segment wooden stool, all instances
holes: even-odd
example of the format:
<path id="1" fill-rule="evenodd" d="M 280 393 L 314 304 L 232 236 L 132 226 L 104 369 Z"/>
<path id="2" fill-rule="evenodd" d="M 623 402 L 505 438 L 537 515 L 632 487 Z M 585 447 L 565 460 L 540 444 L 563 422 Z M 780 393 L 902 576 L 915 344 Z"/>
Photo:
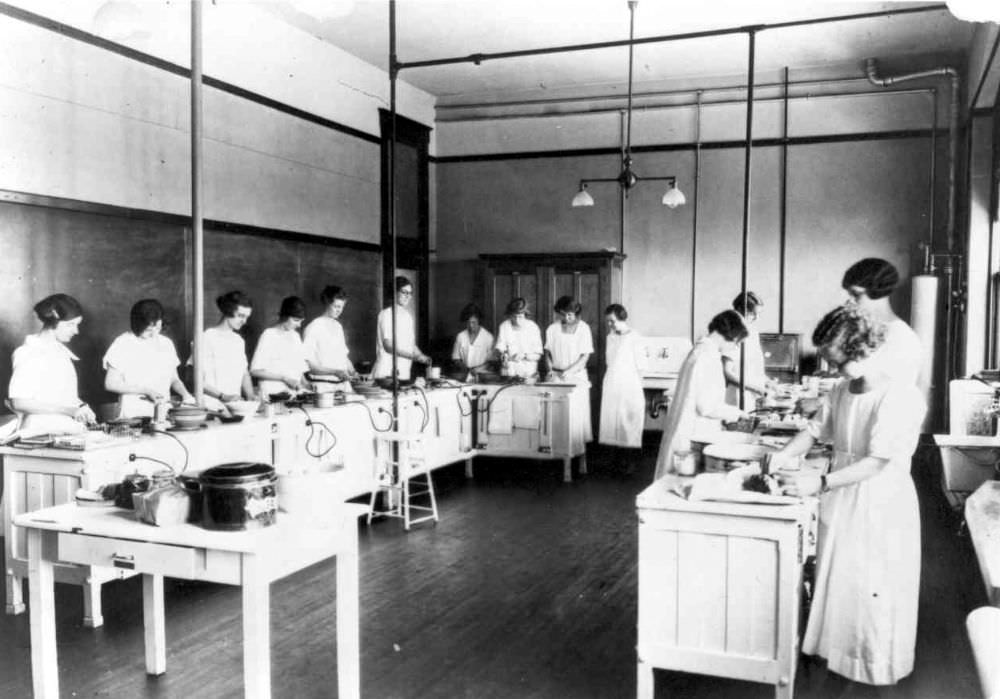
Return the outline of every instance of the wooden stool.
<path id="1" fill-rule="evenodd" d="M 394 432 L 385 432 L 376 434 L 376 447 L 375 470 L 367 520 L 369 525 L 373 517 L 395 517 L 403 520 L 405 530 L 409 530 L 412 524 L 439 519 L 431 473 L 424 457 L 423 435 Z M 376 504 L 379 493 L 385 493 L 386 500 L 383 509 L 377 509 Z M 416 483 L 416 490 L 411 484 L 411 479 L 424 476 L 424 483 Z M 426 504 L 414 504 L 414 499 L 427 496 Z M 421 514 L 414 516 L 413 511 Z"/>

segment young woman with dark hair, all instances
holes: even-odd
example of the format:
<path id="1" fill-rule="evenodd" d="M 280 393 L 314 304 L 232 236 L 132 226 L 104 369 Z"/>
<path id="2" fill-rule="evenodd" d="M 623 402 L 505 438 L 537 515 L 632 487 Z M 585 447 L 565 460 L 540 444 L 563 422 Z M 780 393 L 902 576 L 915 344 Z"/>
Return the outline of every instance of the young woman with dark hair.
<path id="1" fill-rule="evenodd" d="M 291 296 L 283 299 L 279 312 L 279 320 L 277 324 L 264 330 L 260 337 L 250 365 L 250 375 L 258 380 L 259 393 L 265 399 L 272 394 L 300 390 L 307 387 L 305 375 L 309 368 L 306 359 L 306 353 L 299 332 L 305 316 L 305 304 L 298 296 Z"/>
<path id="2" fill-rule="evenodd" d="M 722 420 L 735 421 L 745 414 L 742 410 L 725 402 L 725 380 L 722 364 L 722 354 L 733 349 L 747 337 L 747 328 L 741 315 L 734 310 L 726 310 L 713 317 L 708 327 L 708 334 L 698 341 L 685 359 L 680 369 L 675 396 L 669 407 L 656 465 L 655 479 L 674 470 L 673 457 L 675 452 L 689 450 L 692 437 L 700 433 L 720 430 Z"/>
<path id="3" fill-rule="evenodd" d="M 180 362 L 173 342 L 162 334 L 164 310 L 160 302 L 154 299 L 143 299 L 133 305 L 130 312 L 130 331 L 122 333 L 112 342 L 103 358 L 103 366 L 106 371 L 105 390 L 119 394 L 118 417 L 132 417 L 153 416 L 155 403 L 170 399 L 172 389 L 187 403 L 194 403 L 194 398 L 179 378 L 177 371 Z"/>
<path id="4" fill-rule="evenodd" d="M 348 298 L 347 294 L 340 286 L 328 285 L 319 296 L 325 308 L 324 313 L 311 321 L 305 328 L 303 342 L 310 371 L 317 375 L 333 376 L 342 381 L 357 377 L 357 372 L 349 357 L 349 352 L 343 327 L 339 320 L 345 308 Z M 327 383 L 317 383 L 317 390 L 333 387 Z"/>
<path id="5" fill-rule="evenodd" d="M 464 373 L 467 379 L 473 378 L 476 370 L 483 369 L 490 359 L 494 341 L 493 335 L 481 326 L 482 316 L 482 311 L 475 303 L 469 303 L 462 309 L 459 320 L 466 327 L 456 335 L 452 353 L 452 358 L 456 371 Z"/>
<path id="6" fill-rule="evenodd" d="M 253 303 L 247 295 L 239 291 L 231 291 L 218 297 L 216 303 L 222 315 L 218 324 L 205 330 L 203 334 L 203 361 L 204 391 L 209 407 L 218 408 L 218 402 L 225 403 L 243 398 L 252 399 L 254 394 L 246 353 L 245 342 L 239 332 L 244 326 L 252 313 Z"/>
<path id="7" fill-rule="evenodd" d="M 918 442 L 925 404 L 913 382 L 888 376 L 869 360 L 884 344 L 884 326 L 852 303 L 830 311 L 816 328 L 812 338 L 821 356 L 844 376 L 823 402 L 814 420 L 771 460 L 787 494 L 803 496 L 820 495 L 816 582 L 808 620 L 802 642 L 802 653 L 826 657 L 829 670 L 856 682 L 872 685 L 892 685 L 910 673 L 914 666 L 921 557 L 920 520 L 917 497 L 911 475 L 911 459 Z M 789 458 L 804 454 L 818 440 L 833 443 L 834 452 L 829 472 L 780 470 Z"/>
<path id="8" fill-rule="evenodd" d="M 8 393 L 12 409 L 21 417 L 19 429 L 23 437 L 47 433 L 56 434 L 83 432 L 87 424 L 95 422 L 96 418 L 90 407 L 79 398 L 77 374 L 73 362 L 78 361 L 76 355 L 65 346 L 78 334 L 83 318 L 81 305 L 76 299 L 65 294 L 55 294 L 44 299 L 35 305 L 34 310 L 42 325 L 41 332 L 26 337 L 24 343 L 13 352 L 13 369 Z"/>
<path id="9" fill-rule="evenodd" d="M 530 312 L 527 302 L 523 297 L 516 297 L 509 302 L 506 309 L 506 319 L 500 324 L 494 349 L 501 361 L 506 363 L 506 369 L 510 375 L 526 378 L 536 377 L 538 371 L 538 361 L 544 353 L 540 329 L 536 323 L 527 317 Z"/>

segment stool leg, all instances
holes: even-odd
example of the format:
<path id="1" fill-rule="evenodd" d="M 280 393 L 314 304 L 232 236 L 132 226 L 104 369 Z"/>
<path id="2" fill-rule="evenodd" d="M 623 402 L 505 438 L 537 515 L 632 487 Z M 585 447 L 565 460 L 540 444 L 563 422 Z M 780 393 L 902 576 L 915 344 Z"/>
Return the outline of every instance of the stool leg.
<path id="1" fill-rule="evenodd" d="M 426 471 L 427 488 L 430 499 L 433 517 L 435 522 L 439 521 L 438 510 L 436 502 L 436 498 L 430 470 Z"/>

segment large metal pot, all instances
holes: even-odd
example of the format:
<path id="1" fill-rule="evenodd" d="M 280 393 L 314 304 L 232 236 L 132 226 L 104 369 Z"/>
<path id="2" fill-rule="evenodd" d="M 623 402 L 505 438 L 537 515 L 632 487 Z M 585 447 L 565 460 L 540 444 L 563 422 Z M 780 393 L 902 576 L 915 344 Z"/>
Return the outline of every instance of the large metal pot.
<path id="1" fill-rule="evenodd" d="M 201 493 L 201 523 L 204 528 L 217 530 L 243 530 L 261 528 L 275 524 L 277 510 L 276 475 L 273 467 L 265 463 L 238 462 L 219 465 L 206 470 L 199 476 L 199 486 Z"/>

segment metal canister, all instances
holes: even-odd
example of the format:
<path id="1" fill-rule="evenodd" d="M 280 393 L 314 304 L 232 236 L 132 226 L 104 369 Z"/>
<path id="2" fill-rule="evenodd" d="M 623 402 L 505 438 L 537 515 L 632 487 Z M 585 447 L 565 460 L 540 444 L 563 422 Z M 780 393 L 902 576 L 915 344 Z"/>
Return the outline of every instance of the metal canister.
<path id="1" fill-rule="evenodd" d="M 153 420 L 154 424 L 158 426 L 168 424 L 168 419 L 169 411 L 171 406 L 169 402 L 165 401 L 160 401 L 154 404 L 154 411 Z"/>

